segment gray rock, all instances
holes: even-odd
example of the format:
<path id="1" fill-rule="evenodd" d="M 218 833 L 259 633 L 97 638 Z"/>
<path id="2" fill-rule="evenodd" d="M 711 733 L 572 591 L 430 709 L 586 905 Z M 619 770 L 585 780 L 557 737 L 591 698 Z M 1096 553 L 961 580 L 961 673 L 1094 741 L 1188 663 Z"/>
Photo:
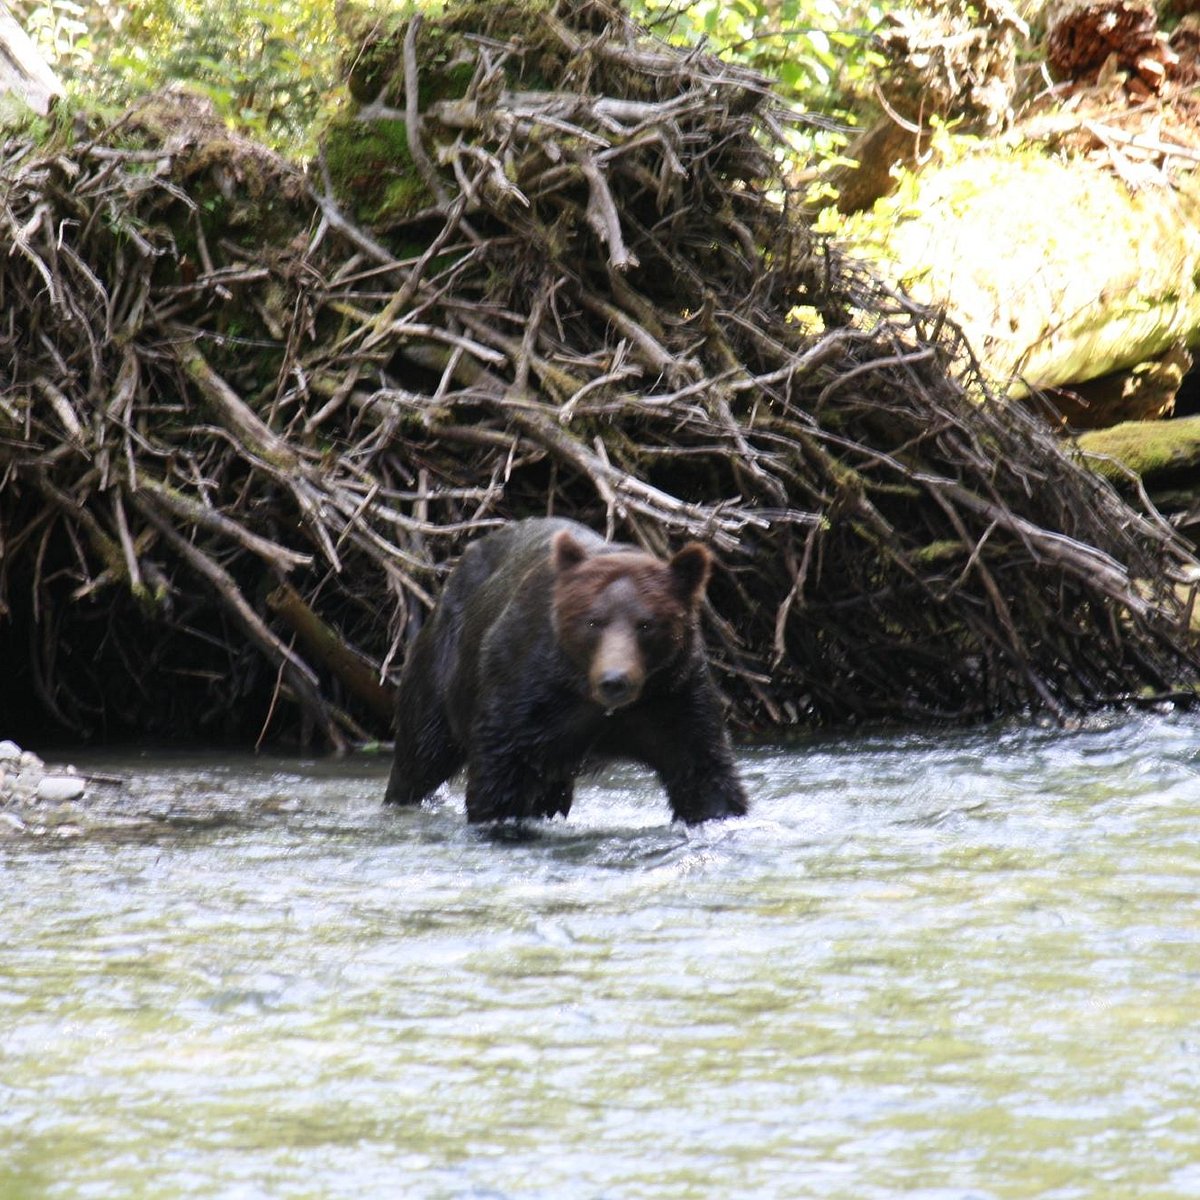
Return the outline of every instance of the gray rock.
<path id="1" fill-rule="evenodd" d="M 11 836 L 26 832 L 27 824 L 15 813 L 7 811 L 0 811 L 0 835 Z"/>
<path id="2" fill-rule="evenodd" d="M 67 774 L 51 774 L 43 777 L 37 784 L 35 794 L 39 801 L 50 803 L 62 803 L 77 799 L 83 795 L 86 789 L 86 781 L 78 776 Z"/>

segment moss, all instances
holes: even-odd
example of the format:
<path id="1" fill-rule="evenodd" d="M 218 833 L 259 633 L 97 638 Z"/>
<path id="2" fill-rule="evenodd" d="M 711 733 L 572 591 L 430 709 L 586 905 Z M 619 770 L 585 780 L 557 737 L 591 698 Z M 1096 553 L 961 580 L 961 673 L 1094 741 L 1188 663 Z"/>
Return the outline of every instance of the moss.
<path id="1" fill-rule="evenodd" d="M 473 78 L 475 55 L 462 41 L 464 35 L 484 35 L 497 30 L 506 42 L 537 49 L 539 53 L 513 56 L 508 65 L 515 81 L 533 87 L 547 65 L 543 60 L 542 47 L 548 45 L 544 14 L 551 8 L 550 0 L 463 0 L 445 5 L 438 14 L 427 4 L 419 8 L 425 19 L 418 38 L 417 58 L 420 65 L 419 105 L 422 110 L 440 100 L 462 98 Z M 390 13 L 369 5 L 347 5 L 339 19 L 352 55 L 345 68 L 350 94 L 359 105 L 382 99 L 391 106 L 404 106 L 403 47 L 408 21 L 416 9 L 411 2 Z M 557 46 L 557 59 L 562 60 L 563 50 Z"/>
<path id="2" fill-rule="evenodd" d="M 569 55 L 549 32 L 546 19 L 551 0 L 466 0 L 445 5 L 439 14 L 425 6 L 416 48 L 418 66 L 418 107 L 423 113 L 439 101 L 462 99 L 474 78 L 477 56 L 475 38 L 495 32 L 520 50 L 506 59 L 509 87 L 539 87 L 562 76 Z M 362 223 L 378 227 L 402 221 L 429 206 L 433 200 L 413 163 L 404 119 L 395 116 L 363 122 L 352 111 L 331 120 L 322 139 L 326 159 L 339 200 Z M 406 103 L 402 50 L 414 5 L 406 4 L 397 11 L 383 12 L 366 5 L 346 9 L 340 21 L 353 53 L 346 67 L 350 95 L 358 107 L 380 101 L 392 110 L 403 110 Z"/>
<path id="3" fill-rule="evenodd" d="M 1094 378 L 1158 356 L 1200 324 L 1200 295 L 1190 283 L 1188 265 L 1200 260 L 1200 186 L 1184 172 L 1169 188 L 1130 188 L 1117 174 L 1085 160 L 1063 159 L 1027 142 L 1008 152 L 1001 143 L 944 138 L 935 144 L 942 158 L 902 177 L 898 189 L 868 212 L 842 219 L 832 210 L 822 215 L 819 231 L 837 234 L 922 303 L 946 307 L 984 363 L 985 375 L 1007 385 L 1011 396 L 1025 396 L 1030 384 L 1044 389 Z"/>
<path id="4" fill-rule="evenodd" d="M 915 564 L 922 565 L 933 565 L 940 562 L 961 558 L 964 554 L 964 546 L 962 541 L 957 539 L 935 541 L 912 551 L 910 557 Z"/>
<path id="5" fill-rule="evenodd" d="M 375 217 L 376 221 L 385 221 L 392 217 L 413 214 L 430 203 L 431 197 L 423 183 L 414 173 L 394 178 L 385 188 Z"/>
<path id="6" fill-rule="evenodd" d="M 1144 481 L 1200 468 L 1200 416 L 1164 421 L 1132 421 L 1081 435 L 1077 443 L 1086 456 L 1087 465 L 1099 474 L 1116 482 L 1127 481 L 1130 470 Z"/>
<path id="7" fill-rule="evenodd" d="M 404 121 L 399 119 L 381 119 L 366 123 L 355 120 L 352 116 L 341 116 L 329 125 L 324 140 L 325 158 L 338 200 L 362 223 L 379 224 L 412 215 L 431 204 L 432 199 L 413 162 Z"/>
<path id="8" fill-rule="evenodd" d="M 404 29 L 413 9 L 407 5 L 394 12 L 382 13 L 369 6 L 346 5 L 340 15 L 340 23 L 353 56 L 347 64 L 344 72 L 351 97 L 360 104 L 370 103 L 379 96 L 399 68 L 402 52 Z"/>

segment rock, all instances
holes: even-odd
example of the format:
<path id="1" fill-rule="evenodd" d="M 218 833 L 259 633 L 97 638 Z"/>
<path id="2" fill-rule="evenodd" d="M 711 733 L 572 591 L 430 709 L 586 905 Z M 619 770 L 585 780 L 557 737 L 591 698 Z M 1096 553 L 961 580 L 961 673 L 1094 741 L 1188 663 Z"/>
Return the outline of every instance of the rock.
<path id="1" fill-rule="evenodd" d="M 25 832 L 27 828 L 26 823 L 15 813 L 0 810 L 0 835 L 6 835 L 11 836 Z"/>
<path id="2" fill-rule="evenodd" d="M 37 800 L 49 803 L 62 803 L 77 799 L 83 795 L 86 789 L 86 781 L 76 775 L 64 774 L 45 775 L 37 784 L 35 792 Z"/>
<path id="3" fill-rule="evenodd" d="M 52 838 L 62 840 L 81 840 L 108 830 L 109 822 L 124 823 L 128 818 L 108 808 L 98 818 L 93 784 L 124 784 L 126 780 L 113 776 L 83 776 L 72 765 L 54 764 L 47 766 L 40 756 L 22 749 L 10 740 L 0 740 L 0 844 L 16 839 Z"/>
<path id="4" fill-rule="evenodd" d="M 10 775 L 7 782 L 5 797 L 7 800 L 25 803 L 29 801 L 35 796 L 38 784 L 43 774 L 39 771 L 22 770 L 14 775 Z"/>
<path id="5" fill-rule="evenodd" d="M 76 800 L 86 791 L 86 780 L 80 778 L 72 766 L 48 770 L 43 760 L 31 751 L 23 750 L 13 741 L 7 739 L 0 742 L 0 805 L 22 805 L 41 802 L 55 804 Z"/>

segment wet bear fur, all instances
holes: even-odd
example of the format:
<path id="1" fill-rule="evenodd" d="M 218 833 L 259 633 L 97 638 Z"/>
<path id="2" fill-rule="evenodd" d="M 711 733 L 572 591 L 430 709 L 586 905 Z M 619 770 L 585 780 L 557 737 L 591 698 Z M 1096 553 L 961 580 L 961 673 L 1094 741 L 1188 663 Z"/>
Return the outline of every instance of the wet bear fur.
<path id="1" fill-rule="evenodd" d="M 467 767 L 466 812 L 471 823 L 568 814 L 576 776 L 589 761 L 620 757 L 645 764 L 659 774 L 675 817 L 690 823 L 746 813 L 747 799 L 735 774 L 730 746 L 698 629 L 698 613 L 711 566 L 709 550 L 691 542 L 666 562 L 634 547 L 606 542 L 592 531 L 571 521 L 548 518 L 513 523 L 472 543 L 451 575 L 435 610 L 416 639 L 404 666 L 398 693 L 395 754 L 386 800 L 400 805 L 420 802 L 463 766 Z"/>

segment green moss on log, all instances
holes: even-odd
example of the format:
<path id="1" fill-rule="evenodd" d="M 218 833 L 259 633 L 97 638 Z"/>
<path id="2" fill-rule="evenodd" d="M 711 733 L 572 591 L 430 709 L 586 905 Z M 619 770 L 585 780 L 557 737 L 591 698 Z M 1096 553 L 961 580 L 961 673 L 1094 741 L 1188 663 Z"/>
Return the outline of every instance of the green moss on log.
<path id="1" fill-rule="evenodd" d="M 1012 153 L 999 144 L 941 140 L 943 158 L 906 177 L 895 194 L 877 203 L 872 211 L 840 222 L 826 215 L 823 227 L 844 237 L 923 302 L 944 306 L 967 334 L 989 377 L 1009 385 L 1011 394 L 1075 384 L 1158 357 L 1175 344 L 1194 342 L 1200 321 L 1200 184 L 1184 172 L 1173 177 L 1172 186 L 1132 189 L 1111 170 L 1090 160 L 1064 160 L 1028 146 Z"/>
<path id="2" fill-rule="evenodd" d="M 946 539 L 933 542 L 912 552 L 910 556 L 914 563 L 921 565 L 932 565 L 961 558 L 965 553 L 964 542 L 960 539 Z"/>
<path id="3" fill-rule="evenodd" d="M 1078 444 L 1089 460 L 1089 465 L 1099 474 L 1115 482 L 1128 481 L 1130 471 L 1145 482 L 1200 468 L 1200 415 L 1168 421 L 1141 421 L 1125 422 L 1107 429 L 1089 431 L 1079 437 Z"/>
<path id="4" fill-rule="evenodd" d="M 324 138 L 324 155 L 338 200 L 360 223 L 381 225 L 411 217 L 434 202 L 414 163 L 404 121 L 398 118 L 376 119 L 367 123 L 347 114 L 331 123 Z"/>

